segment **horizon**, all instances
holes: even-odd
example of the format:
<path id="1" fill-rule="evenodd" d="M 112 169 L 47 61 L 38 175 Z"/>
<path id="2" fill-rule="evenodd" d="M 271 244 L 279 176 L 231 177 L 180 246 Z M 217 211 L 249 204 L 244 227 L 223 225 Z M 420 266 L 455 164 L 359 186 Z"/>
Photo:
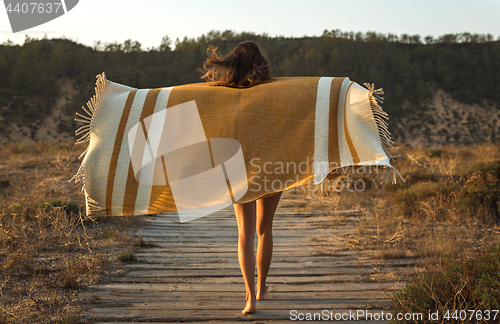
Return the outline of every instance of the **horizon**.
<path id="1" fill-rule="evenodd" d="M 353 38 L 360 34 L 363 38 L 362 41 L 370 42 L 366 38 L 369 33 L 374 33 L 379 37 L 386 38 L 382 41 L 393 42 L 412 44 L 430 45 L 442 42 L 443 38 L 449 36 L 454 36 L 457 38 L 451 43 L 473 43 L 496 42 L 500 42 L 500 36 L 497 38 L 490 34 L 470 33 L 466 31 L 459 33 L 453 33 L 441 35 L 434 37 L 430 35 L 425 36 L 417 34 L 407 34 L 379 33 L 371 31 L 360 32 L 338 30 L 325 30 L 322 35 L 284 36 L 279 35 L 275 36 L 270 36 L 266 33 L 259 34 L 251 32 L 243 31 L 239 33 L 231 30 L 220 31 L 218 30 L 213 30 L 195 37 L 174 40 L 170 39 L 170 46 L 171 50 L 175 50 L 177 41 L 182 42 L 186 40 L 198 41 L 202 37 L 207 37 L 211 33 L 218 33 L 221 35 L 226 32 L 230 32 L 236 37 L 241 34 L 250 34 L 256 37 L 267 37 L 270 39 L 275 39 L 279 38 L 290 39 L 321 38 L 325 33 L 340 32 L 337 38 L 355 41 L 360 41 Z M 24 46 L 27 42 L 47 40 L 66 40 L 82 46 L 86 46 L 98 51 L 106 51 L 105 47 L 108 45 L 122 45 L 128 41 L 141 43 L 137 40 L 128 39 L 123 42 L 113 42 L 107 43 L 96 40 L 92 46 L 64 36 L 59 37 L 49 38 L 45 35 L 39 38 L 35 36 L 31 38 L 28 34 L 22 44 L 15 43 L 9 39 L 0 44 L 4 46 Z M 154 50 L 160 50 L 161 41 L 157 46 L 144 48 L 141 44 L 140 51 L 144 52 Z M 476 37 L 476 41 L 464 40 L 464 35 L 471 37 Z M 417 37 L 418 42 L 412 41 Z M 430 37 L 430 42 L 425 38 Z M 406 41 L 401 38 L 406 37 Z"/>
<path id="2" fill-rule="evenodd" d="M 139 3 L 128 0 L 99 2 L 95 0 L 81 1 L 70 11 L 60 17 L 36 27 L 16 33 L 12 33 L 6 10 L 0 10 L 0 45 L 10 39 L 14 44 L 22 45 L 27 37 L 40 39 L 46 35 L 48 39 L 66 38 L 80 44 L 92 47 L 99 41 L 104 44 L 123 43 L 128 39 L 141 43 L 143 50 L 160 46 L 163 36 L 168 36 L 174 44 L 177 39 L 181 42 L 184 38 L 195 39 L 212 31 L 221 31 L 230 30 L 236 33 L 248 32 L 258 35 L 266 34 L 270 37 L 280 37 L 295 38 L 321 36 L 324 30 L 338 30 L 356 33 L 374 32 L 379 34 L 412 35 L 420 35 L 422 39 L 429 35 L 435 38 L 445 35 L 467 32 L 474 34 L 491 34 L 494 40 L 500 39 L 500 24 L 497 19 L 500 14 L 500 2 L 493 0 L 477 0 L 471 6 L 471 1 L 463 0 L 422 0 L 417 3 L 408 1 L 382 0 L 376 3 L 364 0 L 349 4 L 339 1 L 310 0 L 305 6 L 302 2 L 277 0 L 272 2 L 261 0 L 254 1 L 250 7 L 244 3 L 221 0 L 215 5 L 199 0 L 191 0 L 180 3 L 168 1 L 149 0 Z"/>

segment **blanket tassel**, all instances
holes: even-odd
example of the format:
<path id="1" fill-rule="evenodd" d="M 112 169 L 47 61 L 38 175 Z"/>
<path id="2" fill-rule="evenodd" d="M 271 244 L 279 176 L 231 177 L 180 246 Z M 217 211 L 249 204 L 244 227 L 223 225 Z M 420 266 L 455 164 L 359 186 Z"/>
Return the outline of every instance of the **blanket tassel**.
<path id="1" fill-rule="evenodd" d="M 370 104 L 378 130 L 378 131 L 382 145 L 382 147 L 388 158 L 394 160 L 395 156 L 394 156 L 387 150 L 390 148 L 397 150 L 393 145 L 394 143 L 391 138 L 391 134 L 388 129 L 388 114 L 382 109 L 381 104 L 383 104 L 384 96 L 383 98 L 384 92 L 382 88 L 374 90 L 374 84 L 364 83 L 369 91 L 369 98 Z M 389 178 L 390 173 L 393 172 L 393 178 L 392 183 L 395 184 L 398 176 L 404 182 L 406 181 L 401 175 L 395 168 L 388 164 L 385 176 L 385 182 L 387 182 Z"/>
<path id="2" fill-rule="evenodd" d="M 102 97 L 107 88 L 108 82 L 104 72 L 96 76 L 97 80 L 96 81 L 95 94 L 87 103 L 87 108 L 84 106 L 81 107 L 86 114 L 76 113 L 75 121 L 85 124 L 79 128 L 75 132 L 76 137 L 77 135 L 76 145 L 91 141 L 91 130 L 93 119 L 96 113 Z M 84 179 L 84 174 L 83 165 L 80 165 L 79 169 L 69 182 L 82 183 L 82 190 L 85 196 L 87 208 L 87 214 L 103 210 L 94 199 L 90 198 L 87 192 Z M 88 151 L 89 147 L 79 156 L 80 161 L 85 156 Z"/>

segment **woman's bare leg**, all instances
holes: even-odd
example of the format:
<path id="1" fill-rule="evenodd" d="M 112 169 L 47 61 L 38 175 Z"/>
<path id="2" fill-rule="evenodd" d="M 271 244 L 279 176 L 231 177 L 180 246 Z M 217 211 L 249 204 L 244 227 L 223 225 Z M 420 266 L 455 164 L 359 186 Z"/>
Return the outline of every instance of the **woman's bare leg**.
<path id="1" fill-rule="evenodd" d="M 255 312 L 256 308 L 255 281 L 255 260 L 254 245 L 256 225 L 256 205 L 255 201 L 243 204 L 234 204 L 234 208 L 237 220 L 239 237 L 238 238 L 238 258 L 246 289 L 246 306 L 242 312 L 243 314 Z"/>
<path id="2" fill-rule="evenodd" d="M 278 205 L 281 196 L 281 192 L 274 195 L 265 197 L 257 200 L 257 232 L 258 236 L 257 259 L 257 266 L 258 278 L 256 300 L 264 300 L 268 292 L 268 288 L 265 284 L 270 267 L 272 258 L 273 246 L 273 239 L 272 228 L 274 215 Z"/>

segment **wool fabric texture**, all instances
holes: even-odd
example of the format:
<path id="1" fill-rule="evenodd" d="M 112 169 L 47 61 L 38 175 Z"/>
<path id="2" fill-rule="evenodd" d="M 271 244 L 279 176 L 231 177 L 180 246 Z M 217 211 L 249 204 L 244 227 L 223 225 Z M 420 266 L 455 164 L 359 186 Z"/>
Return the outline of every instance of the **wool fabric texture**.
<path id="1" fill-rule="evenodd" d="M 144 215 L 200 209 L 252 201 L 266 195 L 308 184 L 317 184 L 340 175 L 342 167 L 382 166 L 394 171 L 394 182 L 397 172 L 390 164 L 391 156 L 387 149 L 392 143 L 387 127 L 387 115 L 381 108 L 383 91 L 365 83 L 366 88 L 344 77 L 298 77 L 274 78 L 269 82 L 249 88 L 233 88 L 216 86 L 212 83 L 199 83 L 156 89 L 137 89 L 109 81 L 103 74 L 97 76 L 96 93 L 84 109 L 85 114 L 77 113 L 78 121 L 85 123 L 76 133 L 81 137 L 76 143 L 88 142 L 87 150 L 82 154 L 83 161 L 74 180 L 82 183 L 89 215 Z"/>

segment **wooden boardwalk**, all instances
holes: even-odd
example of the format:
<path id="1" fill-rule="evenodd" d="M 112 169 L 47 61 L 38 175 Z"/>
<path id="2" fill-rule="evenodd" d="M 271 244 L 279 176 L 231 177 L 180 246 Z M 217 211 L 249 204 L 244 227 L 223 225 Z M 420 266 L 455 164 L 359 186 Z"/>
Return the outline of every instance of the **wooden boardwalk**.
<path id="1" fill-rule="evenodd" d="M 283 323 L 320 312 L 323 319 L 350 315 L 350 320 L 355 313 L 359 323 L 382 323 L 387 322 L 370 320 L 370 316 L 376 319 L 390 311 L 390 297 L 394 291 L 402 288 L 404 284 L 396 282 L 398 275 L 390 276 L 396 271 L 411 271 L 413 260 L 374 260 L 370 251 L 355 251 L 347 249 L 344 234 L 352 232 L 355 227 L 354 221 L 347 221 L 333 228 L 325 229 L 318 225 L 325 221 L 326 215 L 313 216 L 293 214 L 291 209 L 279 208 L 274 223 L 274 255 L 268 279 L 269 293 L 266 301 L 257 301 L 257 313 L 244 315 L 240 313 L 245 305 L 245 289 L 237 258 L 237 225 L 232 207 L 211 215 L 186 223 L 179 223 L 178 218 L 172 216 L 148 217 L 146 226 L 142 227 L 139 233 L 150 246 L 138 249 L 139 262 L 128 265 L 122 274 L 108 277 L 102 285 L 94 286 L 85 295 L 94 297 L 96 301 L 84 316 L 95 319 L 100 323 L 115 322 L 190 322 L 225 323 L 241 322 L 264 323 Z"/>

